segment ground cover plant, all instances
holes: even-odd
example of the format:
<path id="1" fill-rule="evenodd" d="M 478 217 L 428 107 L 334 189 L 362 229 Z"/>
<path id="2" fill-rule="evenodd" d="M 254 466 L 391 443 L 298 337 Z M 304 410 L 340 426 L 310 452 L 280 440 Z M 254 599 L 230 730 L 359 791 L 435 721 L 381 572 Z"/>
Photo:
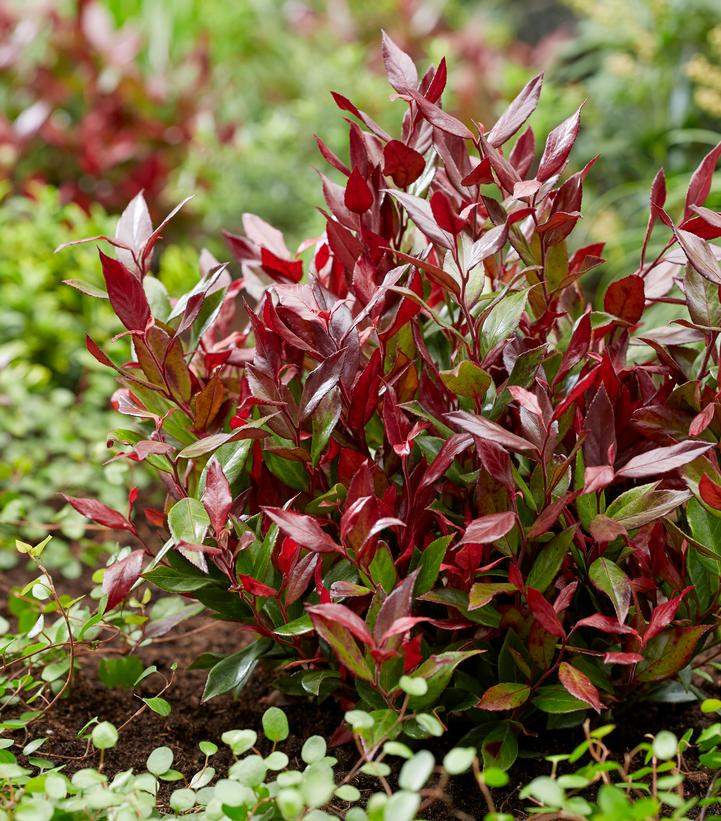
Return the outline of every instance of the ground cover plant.
<path id="1" fill-rule="evenodd" d="M 580 126 L 580 109 L 549 133 L 539 159 L 526 121 L 538 102 L 543 78 L 532 79 L 493 127 L 463 124 L 440 108 L 446 63 L 419 77 L 411 60 L 386 36 L 382 47 L 390 83 L 407 108 L 398 140 L 336 92 L 337 105 L 352 118 L 347 160 L 320 146 L 342 184 L 322 176 L 327 219 L 325 236 L 291 254 L 279 233 L 254 215 L 244 216 L 245 236 L 227 236 L 244 274 L 237 280 L 205 253 L 197 286 L 172 304 L 150 273 L 151 252 L 167 221 L 153 230 L 141 196 L 129 205 L 111 242 L 115 257 L 99 252 L 110 303 L 133 341 L 135 359 L 117 364 L 88 337 L 88 349 L 122 381 L 113 405 L 143 424 L 124 433 L 127 454 L 156 468 L 169 491 L 165 509 L 146 512 L 159 538 L 141 536 L 137 522 L 90 499 L 68 497 L 79 513 L 140 540 L 142 545 L 107 570 L 104 583 L 110 609 L 120 604 L 141 575 L 167 591 L 186 593 L 257 639 L 226 659 L 210 658 L 206 698 L 241 687 L 260 658 L 276 667 L 285 688 L 375 710 L 413 737 L 435 735 L 447 713 L 469 710 L 477 726 L 473 737 L 496 766 L 511 766 L 522 728 L 573 726 L 621 701 L 648 695 L 683 672 L 702 650 L 713 650 L 719 592 L 717 520 L 721 502 L 715 410 L 720 269 L 710 241 L 721 233 L 719 215 L 704 207 L 720 147 L 703 159 L 690 181 L 683 214 L 675 222 L 666 211 L 663 171 L 652 184 L 647 236 L 639 252 L 639 269 L 608 286 L 599 311 L 592 310 L 578 280 L 601 261 L 600 244 L 569 250 L 591 164 L 561 179 Z M 653 327 L 654 307 L 671 305 L 679 317 L 666 327 Z M 659 255 L 645 253 L 652 230 L 664 233 Z M 405 692 L 403 675 L 425 682 L 417 692 Z"/>

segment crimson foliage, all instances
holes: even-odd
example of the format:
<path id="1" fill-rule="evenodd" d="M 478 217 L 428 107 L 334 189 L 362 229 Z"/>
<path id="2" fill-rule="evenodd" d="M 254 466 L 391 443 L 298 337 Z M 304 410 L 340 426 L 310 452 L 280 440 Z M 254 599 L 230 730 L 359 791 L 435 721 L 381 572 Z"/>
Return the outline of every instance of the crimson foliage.
<path id="1" fill-rule="evenodd" d="M 85 207 L 95 201 L 110 209 L 119 209 L 141 190 L 154 200 L 162 193 L 171 171 L 182 162 L 195 129 L 200 89 L 208 71 L 203 53 L 192 55 L 183 71 L 177 70 L 172 81 L 156 73 L 148 80 L 137 66 L 142 40 L 129 26 L 117 31 L 107 10 L 94 0 L 78 0 L 74 14 L 66 15 L 49 2 L 24 9 L 4 3 L 0 9 L 0 99 L 3 103 L 0 119 L 0 164 L 18 191 L 24 192 L 31 180 L 39 180 L 59 188 L 65 202 L 74 201 Z M 177 75 L 184 77 L 182 90 L 174 88 Z M 43 42 L 42 56 L 38 59 L 36 39 Z"/>
<path id="2" fill-rule="evenodd" d="M 676 677 L 701 650 L 718 616 L 721 486 L 716 446 L 721 428 L 716 412 L 721 270 L 710 239 L 721 235 L 721 216 L 703 208 L 720 148 L 706 156 L 691 180 L 684 215 L 677 225 L 666 212 L 663 171 L 653 183 L 648 230 L 637 271 L 612 283 L 595 311 L 578 283 L 601 259 L 600 244 L 569 251 L 568 239 L 580 216 L 583 181 L 591 167 L 564 176 L 580 121 L 579 110 L 550 132 L 538 160 L 533 132 L 524 125 L 538 103 L 543 78 L 532 79 L 493 127 L 467 126 L 441 109 L 445 62 L 419 78 L 410 59 L 386 37 L 382 47 L 390 83 L 407 108 L 396 140 L 339 93 L 333 97 L 350 119 L 348 159 L 340 159 L 318 143 L 341 183 L 321 175 L 327 218 L 325 235 L 291 254 L 279 233 L 256 216 L 244 215 L 245 236 L 226 237 L 244 272 L 236 281 L 204 252 L 199 283 L 172 306 L 148 271 L 155 233 L 140 197 L 124 212 L 114 244 L 117 259 L 100 254 L 110 302 L 134 343 L 136 360 L 117 366 L 88 339 L 92 354 L 119 373 L 118 410 L 139 420 L 144 433 L 118 432 L 130 458 L 149 461 L 168 487 L 166 510 L 146 512 L 163 545 L 135 552 L 105 581 L 112 603 L 120 601 L 138 576 L 198 599 L 219 616 L 258 634 L 256 643 L 211 668 L 206 697 L 240 686 L 261 656 L 277 666 L 291 689 L 396 710 L 405 699 L 398 682 L 404 673 L 427 680 L 428 692 L 410 697 L 411 709 L 475 710 L 490 757 L 507 765 L 517 727 L 545 712 L 551 727 L 567 725 Z M 104 524 L 136 532 L 125 516 L 70 500 L 83 513 Z M 646 309 L 662 301 L 678 313 L 668 327 L 654 328 Z M 666 243 L 654 259 L 647 249 L 653 230 L 665 233 Z"/>

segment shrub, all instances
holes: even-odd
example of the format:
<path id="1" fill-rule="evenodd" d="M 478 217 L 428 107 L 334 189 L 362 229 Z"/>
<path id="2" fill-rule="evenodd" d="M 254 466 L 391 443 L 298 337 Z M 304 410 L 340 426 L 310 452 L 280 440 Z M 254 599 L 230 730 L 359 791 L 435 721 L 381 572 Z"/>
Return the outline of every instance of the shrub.
<path id="1" fill-rule="evenodd" d="M 484 742 L 504 767 L 514 760 L 517 728 L 545 713 L 550 727 L 579 725 L 586 713 L 647 694 L 680 673 L 700 651 L 717 619 L 719 588 L 721 481 L 717 466 L 716 373 L 721 271 L 708 239 L 721 235 L 721 217 L 703 206 L 721 147 L 710 152 L 693 175 L 679 225 L 664 210 L 664 172 L 653 182 L 648 232 L 663 230 L 668 240 L 657 258 L 640 249 L 639 270 L 614 282 L 603 295 L 604 310 L 592 311 L 579 280 L 600 261 L 600 244 L 571 250 L 569 237 L 579 219 L 586 167 L 562 180 L 579 127 L 580 109 L 550 132 L 538 162 L 530 128 L 505 150 L 537 105 L 543 78 L 532 79 L 493 127 L 468 127 L 441 109 L 445 62 L 418 79 L 413 62 L 386 37 L 383 50 L 389 81 L 407 107 L 398 141 L 339 93 L 335 102 L 353 118 L 348 161 L 322 150 L 344 184 L 322 177 L 327 209 L 326 235 L 291 255 L 279 233 L 252 214 L 244 216 L 245 236 L 227 236 L 244 272 L 237 281 L 205 254 L 197 287 L 172 304 L 149 272 L 149 256 L 163 226 L 153 231 L 142 199 L 136 198 L 121 219 L 113 257 L 100 253 L 109 300 L 134 343 L 135 360 L 117 365 L 89 337 L 88 348 L 120 377 L 115 407 L 141 421 L 142 433 L 126 433 L 128 455 L 151 462 L 169 489 L 165 512 L 151 516 L 163 548 L 145 545 L 116 565 L 106 589 L 119 602 L 141 574 L 162 588 L 196 597 L 218 616 L 256 633 L 258 640 L 211 668 L 205 698 L 242 686 L 260 657 L 277 666 L 291 691 L 338 698 L 371 709 L 425 714 L 407 732 L 433 735 L 440 725 L 430 710 L 473 710 Z M 87 499 L 70 499 L 76 509 L 103 524 L 136 534 L 136 523 Z M 666 327 L 653 327 L 658 305 L 679 317 Z"/>

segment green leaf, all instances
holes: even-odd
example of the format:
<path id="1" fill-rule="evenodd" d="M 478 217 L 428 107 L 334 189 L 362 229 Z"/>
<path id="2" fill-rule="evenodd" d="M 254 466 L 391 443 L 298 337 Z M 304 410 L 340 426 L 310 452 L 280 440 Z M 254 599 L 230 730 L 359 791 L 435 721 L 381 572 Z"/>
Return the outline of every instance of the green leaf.
<path id="1" fill-rule="evenodd" d="M 148 757 L 146 765 L 148 772 L 159 777 L 169 771 L 172 765 L 174 756 L 173 752 L 168 746 L 161 746 L 153 750 Z"/>
<path id="2" fill-rule="evenodd" d="M 170 715 L 172 711 L 172 708 L 169 702 L 165 699 L 161 697 L 152 697 L 150 698 L 142 698 L 143 702 L 154 712 L 164 717 Z"/>
<path id="3" fill-rule="evenodd" d="M 571 527 L 556 536 L 542 548 L 536 558 L 526 581 L 527 586 L 535 589 L 543 593 L 554 580 L 568 551 L 576 529 Z"/>
<path id="4" fill-rule="evenodd" d="M 472 765 L 476 757 L 476 749 L 472 747 L 456 747 L 449 751 L 445 756 L 443 762 L 444 769 L 451 775 L 457 775 L 466 772 Z"/>
<path id="5" fill-rule="evenodd" d="M 480 582 L 473 585 L 470 591 L 468 601 L 468 611 L 473 611 L 485 606 L 491 602 L 494 597 L 502 593 L 516 592 L 517 589 L 515 585 L 509 583 L 493 582 Z"/>
<path id="6" fill-rule="evenodd" d="M 495 768 L 506 771 L 514 764 L 518 754 L 518 742 L 511 723 L 505 722 L 497 725 L 485 735 L 481 748 L 481 753 L 484 769 Z"/>
<path id="7" fill-rule="evenodd" d="M 528 293 L 526 289 L 505 294 L 491 310 L 482 326 L 482 351 L 485 355 L 500 342 L 505 339 L 518 328 L 521 317 L 525 308 Z"/>
<path id="8" fill-rule="evenodd" d="M 589 576 L 592 582 L 598 589 L 609 597 L 615 609 L 619 623 L 624 625 L 628 612 L 632 593 L 630 581 L 624 572 L 613 562 L 602 557 L 593 562 L 589 570 Z"/>
<path id="9" fill-rule="evenodd" d="M 91 735 L 91 740 L 95 748 L 102 750 L 109 749 L 115 746 L 119 738 L 118 731 L 112 723 L 106 721 L 98 724 L 93 728 Z"/>
<path id="10" fill-rule="evenodd" d="M 405 761 L 399 774 L 398 783 L 401 789 L 417 792 L 423 788 L 431 774 L 435 765 L 435 760 L 433 755 L 427 750 L 422 750 L 417 753 L 409 760 Z"/>
<path id="11" fill-rule="evenodd" d="M 309 615 L 305 614 L 304 615 L 275 629 L 273 634 L 283 637 L 302 635 L 313 631 L 313 625 Z"/>
<path id="12" fill-rule="evenodd" d="M 143 672 L 144 668 L 139 656 L 131 655 L 114 658 L 102 658 L 98 667 L 98 676 L 106 687 L 117 687 L 130 688 L 134 686 L 138 678 Z"/>
<path id="13" fill-rule="evenodd" d="M 689 499 L 691 495 L 690 491 L 657 490 L 658 482 L 631 488 L 614 500 L 606 510 L 606 515 L 623 525 L 628 530 L 638 528 L 646 524 L 662 518 Z"/>
<path id="14" fill-rule="evenodd" d="M 478 705 L 480 709 L 493 711 L 510 710 L 520 706 L 526 702 L 530 695 L 531 691 L 529 685 L 518 683 L 505 682 L 494 686 L 485 691 Z"/>
<path id="15" fill-rule="evenodd" d="M 168 515 L 168 523 L 171 534 L 176 543 L 183 541 L 193 544 L 202 544 L 203 540 L 210 525 L 210 520 L 203 504 L 197 499 L 186 497 L 175 503 Z"/>
<path id="16" fill-rule="evenodd" d="M 418 567 L 419 572 L 415 582 L 414 595 L 419 596 L 424 594 L 432 589 L 437 579 L 441 564 L 453 536 L 449 535 L 438 538 L 429 544 L 422 552 Z"/>
<path id="17" fill-rule="evenodd" d="M 272 645 L 271 641 L 267 639 L 259 639 L 239 652 L 224 659 L 210 670 L 203 695 L 203 702 L 232 690 L 241 688 L 246 684 L 260 657 L 265 654 Z"/>
<path id="18" fill-rule="evenodd" d="M 342 407 L 339 388 L 335 387 L 321 400 L 312 416 L 312 427 L 311 460 L 313 467 L 317 466 L 341 414 Z"/>
<path id="19" fill-rule="evenodd" d="M 421 802 L 421 798 L 419 794 L 400 790 L 390 797 L 385 805 L 383 818 L 395 821 L 414 821 Z"/>
<path id="20" fill-rule="evenodd" d="M 262 724 L 265 735 L 270 741 L 277 742 L 285 740 L 289 734 L 289 728 L 287 716 L 279 707 L 269 707 L 262 716 Z"/>
<path id="21" fill-rule="evenodd" d="M 588 709 L 588 705 L 584 702 L 576 698 L 566 691 L 562 685 L 547 685 L 539 688 L 532 702 L 537 708 L 546 713 L 553 714 L 565 714 Z"/>
<path id="22" fill-rule="evenodd" d="M 492 381 L 490 375 L 471 360 L 463 360 L 455 369 L 442 371 L 440 373 L 441 378 L 446 387 L 455 394 L 466 397 L 483 399 Z"/>
<path id="23" fill-rule="evenodd" d="M 712 625 L 694 625 L 669 627 L 650 641 L 644 650 L 645 660 L 637 666 L 637 679 L 642 682 L 659 681 L 674 675 L 684 668 L 694 657 L 697 651 L 697 646 L 704 635 L 711 629 Z"/>

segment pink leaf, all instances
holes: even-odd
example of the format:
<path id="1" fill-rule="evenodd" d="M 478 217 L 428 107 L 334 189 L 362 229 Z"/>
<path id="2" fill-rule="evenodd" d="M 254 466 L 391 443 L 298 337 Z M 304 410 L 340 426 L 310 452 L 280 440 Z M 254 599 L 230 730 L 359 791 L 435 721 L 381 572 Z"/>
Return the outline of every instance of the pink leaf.
<path id="1" fill-rule="evenodd" d="M 375 644 L 373 638 L 364 621 L 353 611 L 344 605 L 336 603 L 327 603 L 306 606 L 306 610 L 312 617 L 317 616 L 329 621 L 336 622 L 346 629 L 365 646 L 375 648 Z"/>

